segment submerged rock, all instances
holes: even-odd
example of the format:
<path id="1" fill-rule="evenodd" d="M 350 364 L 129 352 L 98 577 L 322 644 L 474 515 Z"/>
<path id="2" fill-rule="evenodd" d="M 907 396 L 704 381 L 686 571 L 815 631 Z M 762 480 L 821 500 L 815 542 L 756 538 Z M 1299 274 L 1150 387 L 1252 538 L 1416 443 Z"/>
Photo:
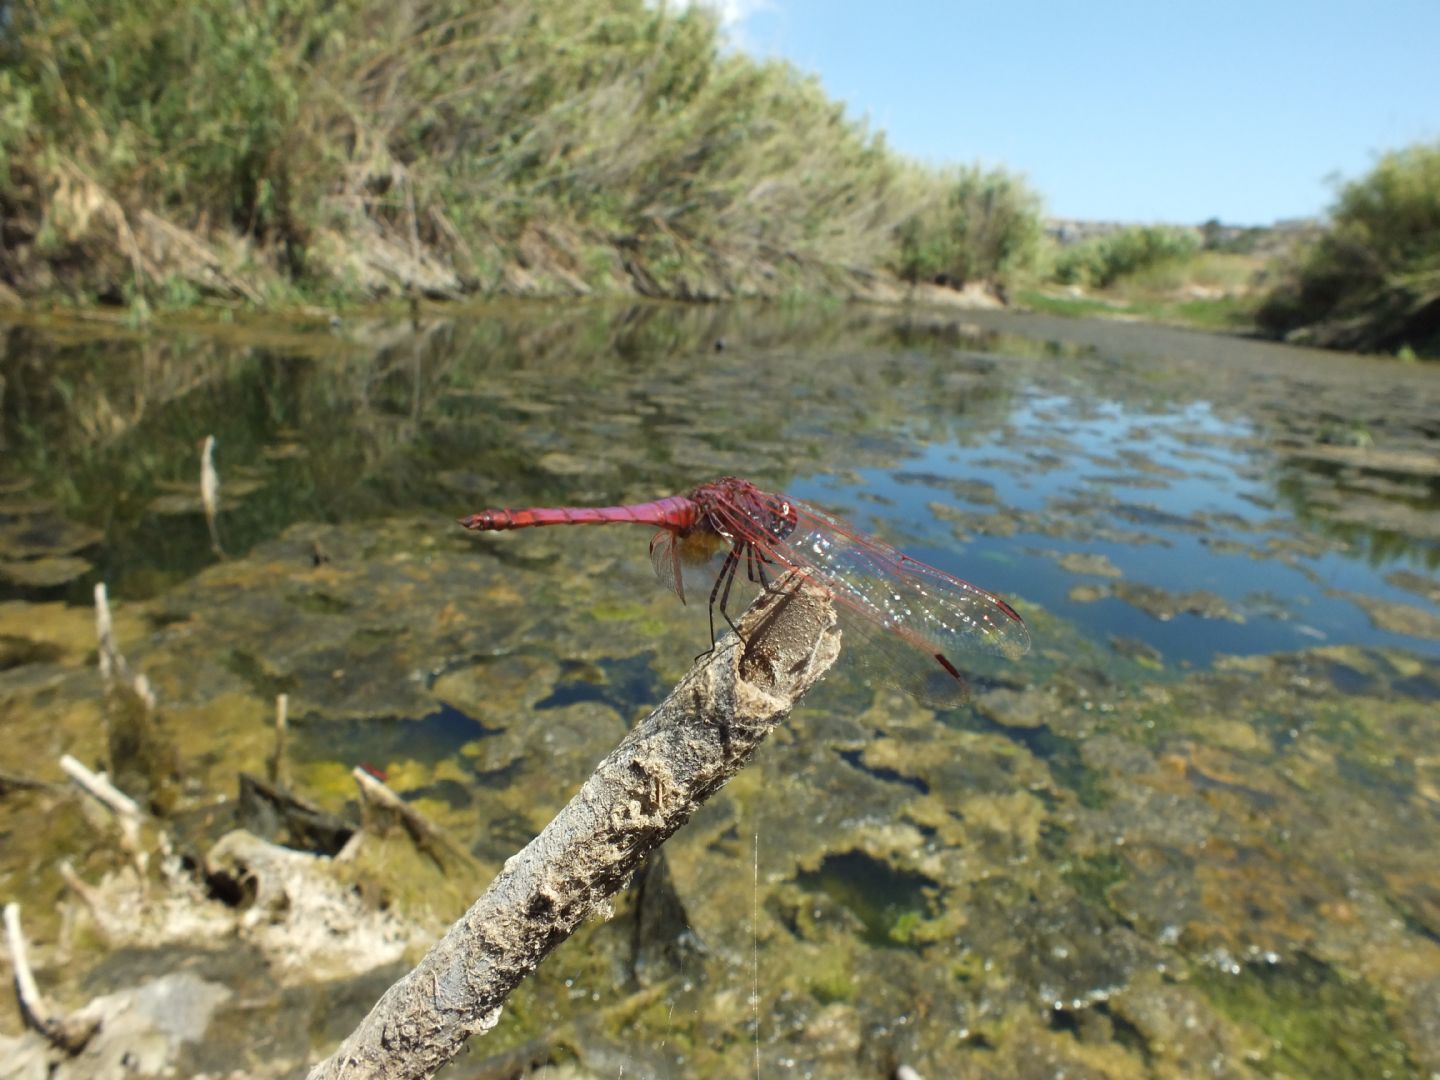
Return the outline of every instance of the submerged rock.
<path id="1" fill-rule="evenodd" d="M 1059 557 L 1057 561 L 1062 569 L 1075 574 L 1117 578 L 1123 576 L 1122 571 L 1104 554 L 1068 553 Z"/>
<path id="2" fill-rule="evenodd" d="M 26 588 L 44 589 L 64 585 L 93 571 L 93 563 L 77 556 L 51 556 L 22 560 L 0 560 L 0 577 L 12 584 Z"/>
<path id="3" fill-rule="evenodd" d="M 1416 606 L 1356 593 L 1337 591 L 1330 594 L 1348 599 L 1363 610 L 1377 629 L 1418 638 L 1440 640 L 1440 616 Z"/>

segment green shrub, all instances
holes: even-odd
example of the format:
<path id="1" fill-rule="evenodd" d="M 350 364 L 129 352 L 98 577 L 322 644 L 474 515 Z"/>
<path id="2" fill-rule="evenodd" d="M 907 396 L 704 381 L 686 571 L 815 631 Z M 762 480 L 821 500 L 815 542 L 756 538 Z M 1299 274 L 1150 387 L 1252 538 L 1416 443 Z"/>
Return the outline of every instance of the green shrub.
<path id="1" fill-rule="evenodd" d="M 1315 240 L 1301 248 L 1281 270 L 1281 280 L 1266 299 L 1257 315 L 1262 329 L 1279 336 L 1310 326 L 1313 340 L 1342 347 L 1396 349 L 1414 337 L 1413 347 L 1433 353 L 1440 350 L 1440 142 L 1416 145 L 1384 155 L 1367 176 L 1342 186 L 1326 229 Z"/>
<path id="2" fill-rule="evenodd" d="M 1040 248 L 1042 235 L 1040 198 L 1018 177 L 1002 169 L 986 170 L 977 165 L 962 168 L 940 176 L 932 192 L 930 204 L 908 216 L 895 231 L 897 252 L 892 264 L 902 279 L 912 282 L 943 279 L 958 285 L 980 281 L 1007 283 L 1034 268 Z"/>
<path id="3" fill-rule="evenodd" d="M 1063 284 L 1077 284 L 1105 288 L 1122 278 L 1170 262 L 1178 262 L 1191 258 L 1199 252 L 1202 243 L 1193 230 L 1168 226 L 1131 226 L 1066 247 L 1056 256 L 1053 278 Z"/>

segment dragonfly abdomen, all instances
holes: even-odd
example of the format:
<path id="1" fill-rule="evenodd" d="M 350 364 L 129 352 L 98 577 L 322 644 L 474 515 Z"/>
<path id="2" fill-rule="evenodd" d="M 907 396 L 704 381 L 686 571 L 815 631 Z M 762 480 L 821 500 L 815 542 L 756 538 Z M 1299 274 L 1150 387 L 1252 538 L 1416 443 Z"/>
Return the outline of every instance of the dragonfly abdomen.
<path id="1" fill-rule="evenodd" d="M 697 518 L 698 508 L 693 501 L 683 496 L 674 496 L 646 503 L 594 508 L 571 507 L 485 510 L 460 519 L 461 526 L 476 531 L 504 531 L 530 527 L 562 525 L 624 523 L 642 524 L 681 530 L 689 528 Z"/>

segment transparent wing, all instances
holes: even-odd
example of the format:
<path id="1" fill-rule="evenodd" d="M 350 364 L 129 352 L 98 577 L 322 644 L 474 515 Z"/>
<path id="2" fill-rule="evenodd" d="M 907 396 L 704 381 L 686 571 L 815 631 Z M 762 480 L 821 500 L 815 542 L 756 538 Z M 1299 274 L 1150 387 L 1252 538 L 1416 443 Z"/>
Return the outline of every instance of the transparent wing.
<path id="1" fill-rule="evenodd" d="M 653 569 L 660 584 L 675 593 L 682 603 L 686 603 L 686 583 L 683 571 L 683 566 L 676 548 L 675 534 L 671 530 L 660 529 L 652 537 L 650 543 L 650 556 Z"/>
<path id="2" fill-rule="evenodd" d="M 732 544 L 727 539 L 700 532 L 683 539 L 670 530 L 662 528 L 653 535 L 650 544 L 650 556 L 653 569 L 660 584 L 678 596 L 683 603 L 708 601 Z M 758 584 L 748 578 L 744 564 L 730 582 L 726 610 L 732 613 L 743 611 L 758 593 Z"/>
<path id="3" fill-rule="evenodd" d="M 1006 602 L 991 593 L 908 556 L 810 505 L 790 500 L 796 527 L 782 538 L 767 532 L 738 508 L 729 524 L 769 562 L 800 572 L 835 596 L 843 627 L 862 640 L 857 659 L 873 676 L 902 687 L 930 704 L 952 705 L 964 700 L 967 688 L 960 667 L 965 652 L 980 651 L 1014 659 L 1029 650 L 1029 634 L 1021 618 Z"/>

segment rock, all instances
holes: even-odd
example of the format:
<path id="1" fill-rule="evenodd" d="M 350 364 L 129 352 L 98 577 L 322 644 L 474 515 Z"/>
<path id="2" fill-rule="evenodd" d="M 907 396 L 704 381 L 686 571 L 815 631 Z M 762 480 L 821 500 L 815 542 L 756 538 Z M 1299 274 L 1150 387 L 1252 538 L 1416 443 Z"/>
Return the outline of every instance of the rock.
<path id="1" fill-rule="evenodd" d="M 976 709 L 990 719 L 1006 727 L 1026 729 L 1032 729 L 1044 726 L 1049 716 L 1053 715 L 1056 707 L 1051 695 L 1045 691 L 1030 689 L 1019 691 L 1002 688 L 980 695 L 974 702 Z"/>

